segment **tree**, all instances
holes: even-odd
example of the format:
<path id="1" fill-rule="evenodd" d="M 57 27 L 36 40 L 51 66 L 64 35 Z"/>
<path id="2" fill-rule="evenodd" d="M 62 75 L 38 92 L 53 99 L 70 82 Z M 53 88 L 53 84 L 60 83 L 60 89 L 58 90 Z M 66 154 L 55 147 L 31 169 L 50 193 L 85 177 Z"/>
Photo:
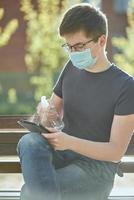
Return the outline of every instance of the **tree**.
<path id="1" fill-rule="evenodd" d="M 128 15 L 129 27 L 127 27 L 127 38 L 122 37 L 120 38 L 113 38 L 113 44 L 118 50 L 118 54 L 117 52 L 114 56 L 114 60 L 117 65 L 127 72 L 132 75 L 134 75 L 134 44 L 134 25 L 134 2 L 132 1 L 130 1 L 128 12 Z"/>
<path id="2" fill-rule="evenodd" d="M 57 30 L 60 19 L 64 9 L 68 7 L 69 1 L 65 0 L 37 0 L 35 5 L 31 0 L 21 0 L 21 10 L 24 14 L 24 18 L 27 23 L 26 33 L 27 37 L 26 54 L 25 58 L 26 64 L 28 68 L 29 73 L 33 73 L 34 74 L 31 79 L 31 83 L 35 85 L 36 88 L 35 93 L 35 100 L 39 100 L 40 96 L 44 95 L 49 96 L 52 91 L 53 83 L 53 76 L 56 72 L 58 68 L 62 67 L 65 60 L 65 55 L 60 47 L 62 41 L 58 39 L 58 32 Z"/>
<path id="3" fill-rule="evenodd" d="M 17 19 L 13 19 L 2 29 L 0 26 L 0 47 L 2 47 L 6 45 L 7 45 L 8 42 L 12 34 L 14 33 L 18 26 L 18 21 Z M 4 14 L 4 9 L 2 8 L 0 8 L 0 20 L 3 18 Z"/>

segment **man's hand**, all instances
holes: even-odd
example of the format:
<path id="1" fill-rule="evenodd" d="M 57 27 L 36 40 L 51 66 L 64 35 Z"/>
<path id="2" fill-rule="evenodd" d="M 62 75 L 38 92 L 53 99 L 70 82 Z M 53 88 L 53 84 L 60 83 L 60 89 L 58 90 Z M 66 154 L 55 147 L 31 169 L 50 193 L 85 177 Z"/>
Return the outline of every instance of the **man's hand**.
<path id="1" fill-rule="evenodd" d="M 45 134 L 47 133 L 42 133 L 42 134 L 48 141 L 53 147 L 55 150 L 65 150 L 70 149 L 70 144 L 72 143 L 73 137 L 74 136 L 71 136 L 63 132 L 52 132 L 54 133 Z"/>

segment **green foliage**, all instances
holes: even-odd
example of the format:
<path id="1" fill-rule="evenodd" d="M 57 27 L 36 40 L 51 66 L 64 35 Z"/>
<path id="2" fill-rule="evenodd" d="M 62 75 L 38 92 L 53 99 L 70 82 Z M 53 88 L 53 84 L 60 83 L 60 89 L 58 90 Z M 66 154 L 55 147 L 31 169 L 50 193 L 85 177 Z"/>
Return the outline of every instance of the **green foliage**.
<path id="1" fill-rule="evenodd" d="M 0 114 L 30 114 L 34 113 L 38 102 L 40 100 L 40 96 L 45 95 L 48 97 L 50 96 L 54 82 L 57 78 L 58 73 L 62 68 L 66 58 L 66 54 L 64 52 L 61 47 L 62 42 L 58 34 L 58 26 L 60 22 L 61 16 L 64 11 L 74 3 L 78 3 L 81 1 L 75 0 L 70 1 L 66 0 L 39 0 L 35 1 L 29 0 L 21 0 L 21 10 L 24 15 L 24 19 L 26 22 L 26 35 L 27 39 L 26 48 L 26 53 L 25 60 L 27 65 L 28 73 L 25 74 L 21 73 L 0 73 L 0 97 L 1 101 L 0 108 Z M 0 37 L 3 32 L 0 28 Z M 1 16 L 2 19 L 2 13 Z"/>
<path id="2" fill-rule="evenodd" d="M 10 104 L 15 104 L 17 101 L 16 91 L 15 88 L 10 88 L 8 92 L 8 102 L 12 103 Z"/>
<path id="3" fill-rule="evenodd" d="M 19 101 L 21 102 L 17 102 L 13 104 L 8 102 L 4 103 L 6 102 L 2 101 L 0 107 L 0 114 L 3 115 L 7 114 L 10 115 L 8 114 L 12 115 L 21 114 L 19 115 L 24 114 L 32 115 L 35 111 L 36 104 L 35 103 L 34 105 L 32 100 L 28 105 L 27 103 L 23 101 L 24 102 Z"/>
<path id="4" fill-rule="evenodd" d="M 0 75 L 0 114 L 30 114 L 34 113 L 35 109 L 37 105 L 33 97 L 34 93 L 34 88 L 30 86 L 29 79 L 30 79 L 32 75 L 29 75 L 25 72 L 1 72 Z"/>
<path id="5" fill-rule="evenodd" d="M 59 41 L 57 28 L 58 26 L 60 17 L 62 12 L 66 6 L 66 1 L 56 0 L 37 0 L 36 5 L 33 5 L 31 0 L 21 0 L 21 10 L 24 14 L 24 19 L 26 20 L 27 24 L 26 34 L 27 36 L 26 54 L 25 59 L 28 69 L 28 71 L 37 74 L 31 79 L 31 83 L 36 87 L 35 95 L 35 99 L 38 100 L 42 94 L 43 95 L 49 96 L 52 91 L 53 81 L 53 75 L 58 68 L 62 66 L 65 59 L 65 55 L 60 47 L 62 41 Z"/>
<path id="6" fill-rule="evenodd" d="M 4 28 L 3 30 L 0 26 L 0 47 L 2 47 L 6 45 L 7 45 L 8 42 L 12 34 L 14 33 L 18 26 L 18 21 L 17 19 L 13 19 L 9 22 L 8 23 Z M 0 8 L 0 21 L 3 17 L 4 15 L 4 9 Z"/>
<path id="7" fill-rule="evenodd" d="M 114 60 L 117 65 L 127 72 L 132 75 L 134 75 L 134 44 L 133 46 L 134 42 L 134 2 L 132 1 L 131 0 L 129 7 L 128 13 L 129 27 L 127 29 L 127 38 L 122 38 L 124 37 L 118 38 L 113 38 L 113 40 L 112 41 L 114 46 L 118 49 L 119 53 L 115 54 L 114 56 Z"/>

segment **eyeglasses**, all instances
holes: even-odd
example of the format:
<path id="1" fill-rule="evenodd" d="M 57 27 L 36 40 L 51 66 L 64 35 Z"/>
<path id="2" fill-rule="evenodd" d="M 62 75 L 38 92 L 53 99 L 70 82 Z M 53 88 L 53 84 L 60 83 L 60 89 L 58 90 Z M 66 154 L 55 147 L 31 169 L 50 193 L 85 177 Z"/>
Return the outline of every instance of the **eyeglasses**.
<path id="1" fill-rule="evenodd" d="M 84 51 L 85 50 L 85 46 L 91 42 L 96 40 L 94 39 L 92 39 L 84 43 L 78 43 L 74 45 L 70 46 L 72 45 L 67 44 L 67 43 L 62 45 L 62 46 L 65 50 L 71 52 L 74 48 L 74 51 Z"/>

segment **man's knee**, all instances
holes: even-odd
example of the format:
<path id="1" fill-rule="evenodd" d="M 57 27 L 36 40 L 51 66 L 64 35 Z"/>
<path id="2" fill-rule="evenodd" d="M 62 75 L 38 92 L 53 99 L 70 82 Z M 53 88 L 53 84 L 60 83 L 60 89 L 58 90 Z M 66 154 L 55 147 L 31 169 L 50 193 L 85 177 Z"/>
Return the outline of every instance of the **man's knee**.
<path id="1" fill-rule="evenodd" d="M 31 150 L 35 150 L 43 148 L 44 149 L 48 151 L 50 151 L 51 148 L 47 141 L 43 136 L 38 133 L 34 133 L 32 132 L 27 134 L 26 134 L 23 136 L 22 137 L 19 141 L 17 147 L 17 153 L 20 154 L 20 153 L 25 151 L 28 150 L 28 151 Z"/>

